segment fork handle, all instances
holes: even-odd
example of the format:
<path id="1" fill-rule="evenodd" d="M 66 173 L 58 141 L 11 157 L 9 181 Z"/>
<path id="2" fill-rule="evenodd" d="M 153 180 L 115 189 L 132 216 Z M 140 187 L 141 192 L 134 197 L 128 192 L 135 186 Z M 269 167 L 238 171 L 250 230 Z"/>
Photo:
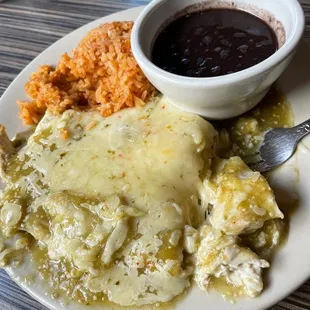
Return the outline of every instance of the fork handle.
<path id="1" fill-rule="evenodd" d="M 305 136 L 309 134 L 310 134 L 310 119 L 308 119 L 308 120 L 295 127 L 294 126 L 296 136 L 298 137 L 298 141 L 304 137 Z"/>

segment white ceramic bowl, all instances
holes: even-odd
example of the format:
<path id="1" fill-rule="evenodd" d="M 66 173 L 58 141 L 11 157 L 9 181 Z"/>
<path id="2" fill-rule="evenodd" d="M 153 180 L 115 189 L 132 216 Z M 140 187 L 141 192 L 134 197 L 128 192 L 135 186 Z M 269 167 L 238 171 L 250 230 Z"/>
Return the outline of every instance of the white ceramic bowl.
<path id="1" fill-rule="evenodd" d="M 155 87 L 170 99 L 171 103 L 183 109 L 211 119 L 223 119 L 240 115 L 255 106 L 265 95 L 271 86 L 287 67 L 293 56 L 304 30 L 305 20 L 301 6 L 297 0 L 236 0 L 232 1 L 222 0 L 209 0 L 203 1 L 205 7 L 216 7 L 235 8 L 248 11 L 267 21 L 276 32 L 281 46 L 277 52 L 261 63 L 242 71 L 228 75 L 208 78 L 195 78 L 180 76 L 167 72 L 154 65 L 151 61 L 152 46 L 156 37 L 164 24 L 178 12 L 189 6 L 197 4 L 200 0 L 154 0 L 145 8 L 136 21 L 132 33 L 132 51 L 138 63 L 145 74 Z M 285 36 L 281 35 L 279 28 L 285 29 Z"/>

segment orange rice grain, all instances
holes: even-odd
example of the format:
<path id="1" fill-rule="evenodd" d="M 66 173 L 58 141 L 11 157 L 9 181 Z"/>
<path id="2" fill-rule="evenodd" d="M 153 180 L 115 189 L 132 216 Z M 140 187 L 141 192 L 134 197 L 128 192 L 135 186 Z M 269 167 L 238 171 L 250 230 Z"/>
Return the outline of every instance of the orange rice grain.
<path id="1" fill-rule="evenodd" d="M 56 115 L 68 109 L 87 110 L 97 110 L 105 117 L 124 108 L 142 105 L 156 94 L 156 90 L 147 79 L 141 70 L 133 56 L 130 43 L 130 38 L 133 22 L 115 22 L 104 24 L 90 31 L 73 51 L 71 56 L 63 54 L 56 68 L 46 65 L 39 67 L 38 71 L 32 74 L 24 89 L 32 101 L 17 101 L 20 109 L 20 116 L 26 124 L 37 124 L 43 116 L 47 109 Z"/>

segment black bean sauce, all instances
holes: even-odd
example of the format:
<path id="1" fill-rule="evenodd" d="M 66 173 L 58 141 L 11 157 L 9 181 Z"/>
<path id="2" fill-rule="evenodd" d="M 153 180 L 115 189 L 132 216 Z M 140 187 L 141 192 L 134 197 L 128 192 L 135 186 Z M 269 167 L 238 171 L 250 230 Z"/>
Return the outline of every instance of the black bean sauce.
<path id="1" fill-rule="evenodd" d="M 154 64 L 167 71 L 179 75 L 193 77 L 213 77 L 232 73 L 246 69 L 259 63 L 271 56 L 278 48 L 277 38 L 273 30 L 263 21 L 257 17 L 244 11 L 228 9 L 210 9 L 192 13 L 177 19 L 165 28 L 159 35 L 155 41 L 152 54 L 152 60 Z"/>

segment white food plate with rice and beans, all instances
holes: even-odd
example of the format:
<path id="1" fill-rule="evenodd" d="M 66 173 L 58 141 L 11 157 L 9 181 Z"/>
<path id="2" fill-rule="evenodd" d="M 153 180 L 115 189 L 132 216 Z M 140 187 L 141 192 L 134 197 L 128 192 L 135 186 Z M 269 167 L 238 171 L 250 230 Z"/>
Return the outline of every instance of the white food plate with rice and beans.
<path id="1" fill-rule="evenodd" d="M 267 131 L 273 128 L 289 128 L 308 120 L 310 113 L 310 65 L 308 61 L 310 47 L 301 40 L 304 27 L 304 15 L 297 0 L 239 0 L 233 1 L 157 0 L 144 7 L 120 12 L 95 21 L 76 30 L 51 46 L 27 66 L 8 88 L 0 100 L 0 170 L 1 182 L 0 209 L 0 264 L 24 290 L 50 309 L 163 309 L 266 309 L 284 298 L 310 277 L 310 221 L 309 136 L 302 140 L 292 158 L 278 168 L 266 173 L 250 170 L 247 159 L 256 155 Z"/>

